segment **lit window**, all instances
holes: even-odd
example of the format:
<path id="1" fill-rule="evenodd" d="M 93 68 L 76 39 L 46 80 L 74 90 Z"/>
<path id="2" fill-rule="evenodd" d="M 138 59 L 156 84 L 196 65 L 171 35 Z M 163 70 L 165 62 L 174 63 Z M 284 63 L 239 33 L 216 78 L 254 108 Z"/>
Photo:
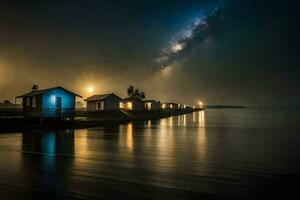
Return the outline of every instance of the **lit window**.
<path id="1" fill-rule="evenodd" d="M 54 106 L 56 103 L 56 96 L 55 95 L 51 95 L 50 98 L 50 103 Z"/>
<path id="2" fill-rule="evenodd" d="M 132 103 L 130 102 L 127 103 L 127 108 L 128 110 L 132 110 Z"/>
<path id="3" fill-rule="evenodd" d="M 146 108 L 147 110 L 151 110 L 152 104 L 153 103 L 146 103 Z"/>

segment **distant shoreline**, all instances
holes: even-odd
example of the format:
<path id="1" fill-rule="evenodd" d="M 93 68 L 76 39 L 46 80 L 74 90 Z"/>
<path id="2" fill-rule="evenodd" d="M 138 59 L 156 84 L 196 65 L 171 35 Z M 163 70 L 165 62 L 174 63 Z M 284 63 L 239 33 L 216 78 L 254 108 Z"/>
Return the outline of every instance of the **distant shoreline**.
<path id="1" fill-rule="evenodd" d="M 246 108 L 246 106 L 232 105 L 208 105 L 204 107 L 207 109 L 241 109 Z"/>

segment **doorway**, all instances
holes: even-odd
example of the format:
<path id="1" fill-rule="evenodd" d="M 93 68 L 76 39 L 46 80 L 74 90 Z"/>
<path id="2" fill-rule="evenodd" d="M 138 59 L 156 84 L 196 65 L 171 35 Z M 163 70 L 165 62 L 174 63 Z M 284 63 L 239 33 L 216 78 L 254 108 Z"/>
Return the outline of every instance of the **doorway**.
<path id="1" fill-rule="evenodd" d="M 62 100 L 62 98 L 60 97 L 56 97 L 56 115 L 59 115 L 57 116 L 61 115 Z"/>

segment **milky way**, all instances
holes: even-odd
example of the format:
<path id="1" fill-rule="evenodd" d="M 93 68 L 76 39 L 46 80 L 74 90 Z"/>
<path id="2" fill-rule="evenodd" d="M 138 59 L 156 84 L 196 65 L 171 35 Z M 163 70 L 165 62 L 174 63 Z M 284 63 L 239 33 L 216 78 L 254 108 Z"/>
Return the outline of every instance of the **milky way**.
<path id="1" fill-rule="evenodd" d="M 210 20 L 218 16 L 223 5 L 217 5 L 212 9 L 199 17 L 196 17 L 191 24 L 188 25 L 185 29 L 181 31 L 173 38 L 169 44 L 169 46 L 163 49 L 155 60 L 155 63 L 159 65 L 159 74 L 163 76 L 169 75 L 174 68 L 182 66 L 188 58 L 190 53 L 195 50 L 195 49 L 205 45 L 210 39 L 212 34 L 214 34 L 211 27 Z"/>

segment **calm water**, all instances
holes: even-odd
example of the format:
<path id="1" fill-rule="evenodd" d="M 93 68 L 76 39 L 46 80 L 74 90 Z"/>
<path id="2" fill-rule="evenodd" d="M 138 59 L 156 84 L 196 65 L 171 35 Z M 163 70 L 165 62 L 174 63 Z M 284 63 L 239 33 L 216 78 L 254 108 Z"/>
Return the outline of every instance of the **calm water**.
<path id="1" fill-rule="evenodd" d="M 272 196 L 277 196 L 287 197 L 292 194 L 296 194 L 300 184 L 300 110 L 282 109 L 226 109 L 222 110 L 208 110 L 185 115 L 157 120 L 78 130 L 32 132 L 0 134 L 0 199 L 22 198 L 53 198 L 57 199 L 74 198 L 122 199 L 254 199 Z"/>

